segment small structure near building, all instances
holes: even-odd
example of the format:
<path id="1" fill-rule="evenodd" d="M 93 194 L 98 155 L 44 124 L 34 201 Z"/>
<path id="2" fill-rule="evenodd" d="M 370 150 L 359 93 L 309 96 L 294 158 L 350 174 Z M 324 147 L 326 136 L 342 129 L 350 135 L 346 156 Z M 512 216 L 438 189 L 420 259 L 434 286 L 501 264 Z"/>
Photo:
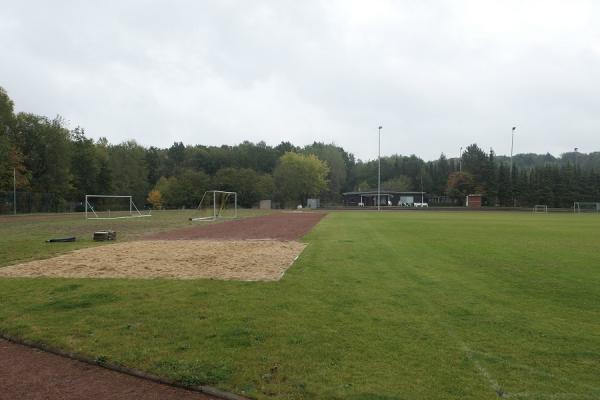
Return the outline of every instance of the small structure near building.
<path id="1" fill-rule="evenodd" d="M 471 194 L 466 196 L 466 207 L 473 208 L 478 208 L 482 207 L 482 195 L 478 194 Z"/>
<path id="2" fill-rule="evenodd" d="M 307 198 L 307 203 L 306 208 L 313 209 L 319 208 L 320 206 L 320 199 L 316 198 L 309 198 L 308 200 Z"/>
<path id="3" fill-rule="evenodd" d="M 272 207 L 272 201 L 270 200 L 260 200 L 259 205 L 259 209 L 271 209 Z"/>
<path id="4" fill-rule="evenodd" d="M 429 195 L 424 192 L 405 192 L 385 190 L 382 189 L 380 193 L 380 206 L 410 207 L 414 207 L 418 205 L 421 207 L 427 207 Z M 355 206 L 362 207 L 368 207 L 377 206 L 378 191 L 357 191 L 343 193 L 343 204 L 347 207 Z"/>

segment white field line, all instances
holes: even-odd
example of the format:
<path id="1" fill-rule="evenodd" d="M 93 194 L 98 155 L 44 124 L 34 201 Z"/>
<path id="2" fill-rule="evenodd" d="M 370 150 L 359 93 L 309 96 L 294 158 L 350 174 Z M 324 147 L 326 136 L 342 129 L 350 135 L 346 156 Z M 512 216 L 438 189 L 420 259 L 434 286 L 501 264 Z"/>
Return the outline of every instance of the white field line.
<path id="1" fill-rule="evenodd" d="M 491 375 L 488 370 L 483 367 L 480 362 L 473 357 L 474 353 L 466 343 L 459 339 L 452 333 L 450 331 L 448 327 L 445 327 L 449 334 L 455 340 L 459 343 L 463 351 L 466 353 L 467 357 L 473 364 L 479 373 L 487 380 L 488 384 L 495 392 L 499 397 L 508 397 L 508 393 L 505 393 L 502 387 Z"/>
<path id="2" fill-rule="evenodd" d="M 551 400 L 566 400 L 570 399 L 583 400 L 597 400 L 599 396 L 584 395 L 577 393 L 570 393 L 568 392 L 551 394 L 543 392 L 521 392 L 511 394 L 510 397 L 516 399 L 523 399 L 532 398 L 539 399 L 541 398 Z"/>
<path id="3" fill-rule="evenodd" d="M 498 397 L 505 398 L 509 397 L 509 395 L 502 387 L 497 380 L 492 377 L 488 370 L 483 367 L 480 362 L 473 357 L 474 352 L 470 349 L 464 341 L 460 339 L 448 325 L 441 322 L 441 318 L 437 318 L 437 324 L 442 327 L 450 338 L 452 338 L 457 345 L 463 351 L 464 351 L 467 357 L 473 364 L 478 374 L 484 378 L 485 382 Z M 423 304 L 428 307 L 432 315 L 439 314 L 433 305 L 426 297 L 421 295 L 420 297 Z M 401 254 L 392 246 L 388 245 L 384 237 L 379 243 L 386 243 L 386 247 L 390 248 L 393 252 L 397 253 L 399 259 L 401 259 Z M 372 231 L 373 236 L 382 236 L 378 231 Z"/>
<path id="4" fill-rule="evenodd" d="M 523 364 L 509 362 L 499 357 L 484 353 L 474 351 L 469 347 L 465 341 L 461 340 L 451 327 L 444 323 L 438 317 L 437 324 L 445 329 L 447 335 L 453 339 L 473 364 L 479 375 L 483 377 L 488 385 L 495 393 L 498 397 L 505 398 L 526 398 L 531 397 L 555 400 L 567 399 L 596 400 L 600 399 L 600 396 L 584 395 L 570 392 L 556 393 L 555 394 L 544 392 L 526 392 L 508 393 L 490 373 L 474 356 L 476 354 L 481 354 L 489 357 L 498 358 L 502 360 L 512 367 L 521 368 L 533 373 L 544 376 L 550 377 L 560 382 L 580 388 L 600 392 L 599 386 L 582 383 L 575 383 L 566 378 L 542 371 Z M 420 296 L 421 301 L 429 310 L 432 315 L 437 315 L 438 311 L 433 305 L 424 295 Z M 393 246 L 387 245 L 400 259 L 402 255 Z M 382 236 L 376 229 L 369 232 L 374 236 Z M 378 243 L 386 243 L 385 238 L 381 237 Z"/>
<path id="5" fill-rule="evenodd" d="M 600 386 L 598 386 L 582 383 L 576 383 L 569 379 L 558 376 L 552 373 L 537 369 L 528 365 L 514 362 L 510 362 L 500 357 L 487 353 L 479 351 L 473 351 L 473 354 L 477 354 L 481 355 L 485 357 L 492 358 L 500 361 L 506 364 L 512 368 L 522 369 L 530 373 L 548 378 L 551 378 L 562 383 L 584 389 L 597 391 L 600 392 Z M 511 396 L 515 396 L 518 394 L 511 394 Z"/>

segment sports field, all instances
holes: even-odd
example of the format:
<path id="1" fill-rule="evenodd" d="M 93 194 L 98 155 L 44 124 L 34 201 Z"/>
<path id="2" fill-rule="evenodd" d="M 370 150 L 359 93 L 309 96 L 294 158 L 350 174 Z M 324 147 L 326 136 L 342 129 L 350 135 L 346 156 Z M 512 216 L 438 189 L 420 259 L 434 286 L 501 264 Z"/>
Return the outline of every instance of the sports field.
<path id="1" fill-rule="evenodd" d="M 246 282 L 231 280 L 19 278 L 0 278 L 0 331 L 143 370 L 191 384 L 207 384 L 259 399 L 345 399 L 360 400 L 425 399 L 600 399 L 600 216 L 594 215 L 469 212 L 331 212 L 302 240 L 308 244 L 298 259 L 279 281 Z M 0 225 L 0 267 L 50 256 L 72 249 L 94 245 L 90 240 L 59 247 L 40 242 L 53 232 L 89 232 L 100 226 L 75 217 L 1 220 Z M 188 225 L 176 213 L 162 216 L 115 223 L 124 240 Z"/>

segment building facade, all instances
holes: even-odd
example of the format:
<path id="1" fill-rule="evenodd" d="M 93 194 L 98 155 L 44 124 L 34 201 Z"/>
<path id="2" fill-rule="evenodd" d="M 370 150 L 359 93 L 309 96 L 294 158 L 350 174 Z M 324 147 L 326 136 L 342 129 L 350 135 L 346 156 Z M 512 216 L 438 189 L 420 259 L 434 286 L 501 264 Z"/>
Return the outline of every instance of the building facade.
<path id="1" fill-rule="evenodd" d="M 411 207 L 428 203 L 429 195 L 424 192 L 405 192 L 384 190 L 382 189 L 380 193 L 380 206 Z M 377 201 L 378 191 L 357 191 L 343 193 L 343 204 L 347 207 L 364 207 L 377 206 Z"/>

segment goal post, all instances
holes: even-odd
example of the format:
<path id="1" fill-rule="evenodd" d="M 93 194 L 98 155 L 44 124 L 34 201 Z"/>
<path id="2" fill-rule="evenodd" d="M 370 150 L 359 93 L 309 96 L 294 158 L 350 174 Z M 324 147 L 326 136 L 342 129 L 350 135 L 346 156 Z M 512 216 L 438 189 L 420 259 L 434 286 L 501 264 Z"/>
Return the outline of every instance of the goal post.
<path id="1" fill-rule="evenodd" d="M 144 217 L 150 217 L 151 213 L 142 213 L 135 204 L 131 195 L 85 195 L 85 219 L 120 219 Z"/>
<path id="2" fill-rule="evenodd" d="M 202 221 L 215 220 L 221 218 L 238 218 L 237 207 L 237 192 L 215 190 L 205 191 L 196 210 L 198 216 L 190 218 L 190 221 Z"/>
<path id="3" fill-rule="evenodd" d="M 574 213 L 591 212 L 600 213 L 600 202 L 574 202 L 573 209 Z"/>
<path id="4" fill-rule="evenodd" d="M 548 206 L 546 205 L 534 205 L 533 209 L 533 213 L 548 213 Z"/>

